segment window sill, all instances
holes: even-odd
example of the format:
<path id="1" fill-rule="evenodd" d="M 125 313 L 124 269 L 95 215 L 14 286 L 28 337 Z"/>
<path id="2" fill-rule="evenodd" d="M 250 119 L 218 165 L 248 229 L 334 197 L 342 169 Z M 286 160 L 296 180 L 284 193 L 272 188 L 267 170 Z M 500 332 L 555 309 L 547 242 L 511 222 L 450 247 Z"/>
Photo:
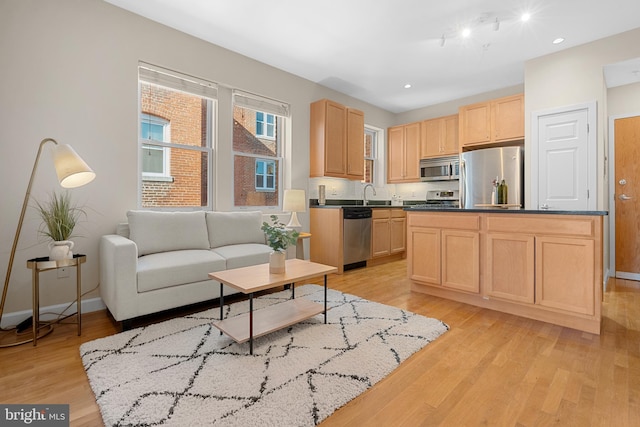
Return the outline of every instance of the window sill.
<path id="1" fill-rule="evenodd" d="M 141 181 L 150 182 L 168 182 L 173 183 L 175 179 L 171 176 L 143 176 Z"/>

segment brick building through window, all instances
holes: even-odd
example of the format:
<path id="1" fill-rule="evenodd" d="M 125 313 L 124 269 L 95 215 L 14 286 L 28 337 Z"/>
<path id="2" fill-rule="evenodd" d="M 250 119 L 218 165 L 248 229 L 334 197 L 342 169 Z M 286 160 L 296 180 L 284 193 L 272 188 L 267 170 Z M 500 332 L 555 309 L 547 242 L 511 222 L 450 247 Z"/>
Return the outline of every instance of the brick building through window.
<path id="1" fill-rule="evenodd" d="M 146 163 L 143 157 L 142 166 L 141 207 L 197 207 L 206 206 L 208 202 L 208 152 L 179 148 L 179 146 L 207 147 L 207 135 L 210 101 L 202 97 L 147 83 L 140 82 L 141 114 L 141 137 L 149 140 L 142 141 L 141 156 L 155 157 Z M 157 130 L 160 122 L 170 127 L 170 132 L 144 131 L 155 126 Z M 157 143 L 175 144 L 175 146 L 158 145 Z M 168 139 L 158 140 L 159 134 Z"/>

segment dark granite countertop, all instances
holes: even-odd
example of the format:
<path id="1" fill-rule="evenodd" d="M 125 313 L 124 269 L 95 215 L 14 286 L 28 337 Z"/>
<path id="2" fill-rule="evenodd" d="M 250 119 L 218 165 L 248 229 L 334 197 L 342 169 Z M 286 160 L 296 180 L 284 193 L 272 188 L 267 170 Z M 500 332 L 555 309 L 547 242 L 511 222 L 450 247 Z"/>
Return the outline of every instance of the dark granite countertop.
<path id="1" fill-rule="evenodd" d="M 326 200 L 325 205 L 319 205 L 317 199 L 310 199 L 310 208 L 332 208 L 355 207 L 365 206 L 362 200 L 336 199 Z M 369 200 L 366 206 L 372 208 L 404 208 L 408 206 L 402 205 L 392 205 L 390 200 Z"/>
<path id="2" fill-rule="evenodd" d="M 401 208 L 408 212 L 448 212 L 481 213 L 516 214 L 542 214 L 565 215 L 608 216 L 608 211 L 570 211 L 548 210 L 512 209 L 490 208 L 465 209 L 453 208 L 442 208 L 436 209 L 424 207 L 424 202 L 420 201 L 405 201 L 403 205 L 391 205 L 391 201 L 374 200 L 370 200 L 367 207 L 374 208 Z M 310 208 L 340 208 L 358 206 L 364 206 L 362 200 L 334 199 L 326 200 L 325 205 L 319 205 L 317 199 L 310 199 Z"/>
<path id="3" fill-rule="evenodd" d="M 536 214 L 559 215 L 575 215 L 598 216 L 608 216 L 608 211 L 570 211 L 548 210 L 513 209 L 495 209 L 491 208 L 477 209 L 433 209 L 417 206 L 405 206 L 404 210 L 408 212 L 453 212 L 476 213 L 516 214 Z"/>

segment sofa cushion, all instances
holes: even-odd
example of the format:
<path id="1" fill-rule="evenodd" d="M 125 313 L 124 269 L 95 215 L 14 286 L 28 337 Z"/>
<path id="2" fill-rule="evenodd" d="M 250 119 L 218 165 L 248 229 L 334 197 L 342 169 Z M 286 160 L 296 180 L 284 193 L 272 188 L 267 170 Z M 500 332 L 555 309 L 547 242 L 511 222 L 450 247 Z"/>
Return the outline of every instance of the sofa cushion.
<path id="1" fill-rule="evenodd" d="M 254 243 L 265 244 L 265 233 L 261 230 L 262 222 L 262 214 L 259 210 L 249 212 L 206 212 L 206 219 L 210 248 L 217 248 L 223 246 L 239 244 Z"/>
<path id="2" fill-rule="evenodd" d="M 127 213 L 131 239 L 137 244 L 139 256 L 161 252 L 188 249 L 209 249 L 209 245 L 205 215 L 205 211 L 189 212 L 172 212 L 140 211 L 132 210 Z"/>
<path id="3" fill-rule="evenodd" d="M 226 262 L 227 269 L 231 269 L 236 268 L 259 264 L 268 263 L 270 253 L 274 251 L 267 245 L 252 243 L 247 244 L 231 245 L 219 247 L 211 250 L 227 260 Z"/>
<path id="4" fill-rule="evenodd" d="M 139 258 L 137 268 L 137 287 L 139 293 L 175 286 L 207 280 L 209 272 L 225 270 L 226 260 L 214 252 L 207 250 L 181 250 L 151 254 Z M 215 286 L 216 282 L 212 281 L 210 286 Z"/>

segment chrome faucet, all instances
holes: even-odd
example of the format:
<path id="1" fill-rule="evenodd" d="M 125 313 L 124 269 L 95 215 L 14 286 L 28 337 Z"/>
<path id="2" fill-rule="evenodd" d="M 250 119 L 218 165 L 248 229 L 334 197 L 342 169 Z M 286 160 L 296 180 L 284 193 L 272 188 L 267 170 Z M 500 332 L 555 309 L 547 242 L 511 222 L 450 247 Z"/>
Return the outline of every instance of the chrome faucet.
<path id="1" fill-rule="evenodd" d="M 374 187 L 370 182 L 363 187 L 363 202 L 364 206 L 367 206 L 368 204 L 366 193 L 367 188 L 371 188 L 374 196 L 376 195 L 376 191 Z"/>

